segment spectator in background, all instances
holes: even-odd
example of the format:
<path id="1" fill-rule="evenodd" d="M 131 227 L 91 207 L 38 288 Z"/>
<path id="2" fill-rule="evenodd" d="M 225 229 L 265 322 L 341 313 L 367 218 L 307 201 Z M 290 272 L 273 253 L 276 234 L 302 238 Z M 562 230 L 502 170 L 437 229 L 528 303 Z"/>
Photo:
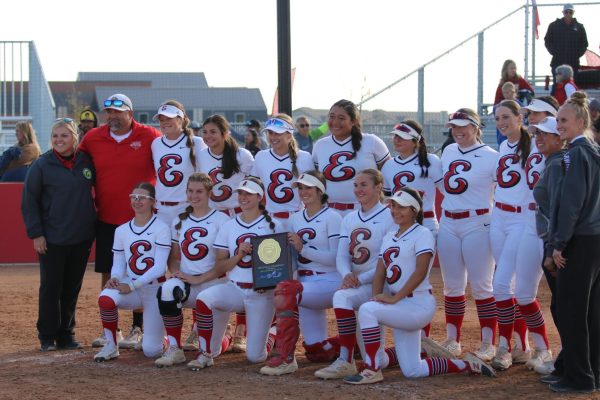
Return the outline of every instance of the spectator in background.
<path id="1" fill-rule="evenodd" d="M 200 137 L 202 137 L 201 131 L 202 127 L 200 123 L 197 121 L 193 121 L 190 123 L 190 127 L 192 130 L 194 135 Z"/>
<path id="2" fill-rule="evenodd" d="M 255 119 L 253 119 L 248 121 L 243 125 L 246 127 L 246 131 L 243 133 L 238 132 L 234 129 L 231 128 L 230 130 L 232 137 L 238 141 L 238 143 L 242 145 L 246 143 L 246 133 L 251 129 L 255 130 L 258 134 L 260 145 L 260 150 L 269 148 L 266 135 L 265 133 L 261 131 L 261 125 L 259 121 Z"/>
<path id="3" fill-rule="evenodd" d="M 579 58 L 584 55 L 588 45 L 587 35 L 584 26 L 573 17 L 575 12 L 573 4 L 565 4 L 563 8 L 563 18 L 557 19 L 549 25 L 546 35 L 544 39 L 546 48 L 552 56 L 551 67 L 553 78 L 553 85 L 551 94 L 555 96 L 556 84 L 556 68 L 561 65 L 566 64 L 571 66 L 574 72 L 577 72 L 580 66 Z"/>
<path id="4" fill-rule="evenodd" d="M 572 94 L 578 90 L 573 79 L 573 68 L 566 64 L 557 67 L 556 72 L 555 81 L 556 79 L 555 91 L 554 96 L 560 105 L 564 104 L 568 98 L 570 98 Z"/>
<path id="5" fill-rule="evenodd" d="M 248 129 L 245 136 L 245 149 L 249 151 L 252 155 L 254 158 L 256 155 L 260 150 L 260 141 L 258 132 L 254 129 Z"/>
<path id="6" fill-rule="evenodd" d="M 294 133 L 294 137 L 300 149 L 307 152 L 312 153 L 313 141 L 310 135 L 310 124 L 307 118 L 303 116 L 296 119 L 296 130 Z"/>
<path id="7" fill-rule="evenodd" d="M 28 167 L 39 157 L 41 152 L 37 139 L 36 134 L 31 122 L 25 121 L 21 121 L 16 124 L 15 132 L 17 140 L 17 144 L 4 151 L 0 158 L 0 182 L 24 182 Z"/>
<path id="8" fill-rule="evenodd" d="M 96 114 L 89 108 L 85 108 L 81 113 L 79 118 L 80 122 L 78 127 L 79 131 L 79 141 L 81 141 L 86 133 L 93 128 L 96 128 L 98 125 L 98 119 Z"/>
<path id="9" fill-rule="evenodd" d="M 593 124 L 599 119 L 600 115 L 600 100 L 594 98 L 590 101 L 589 106 L 589 111 L 592 124 Z"/>
<path id="10" fill-rule="evenodd" d="M 34 250 L 39 254 L 40 272 L 39 309 L 37 328 L 42 351 L 49 351 L 59 349 L 77 349 L 82 347 L 74 338 L 75 316 L 76 306 L 94 236 L 96 213 L 91 191 L 95 180 L 94 168 L 90 157 L 77 149 L 79 133 L 76 123 L 71 118 L 60 118 L 52 127 L 51 140 L 52 150 L 45 153 L 32 165 L 25 181 L 21 207 L 28 237 L 33 240 Z"/>
<path id="11" fill-rule="evenodd" d="M 494 103 L 495 105 L 508 98 L 504 94 L 504 85 L 508 82 L 515 84 L 515 97 L 519 99 L 523 105 L 523 100 L 527 100 L 527 104 L 534 95 L 534 91 L 530 84 L 522 77 L 517 72 L 517 67 L 515 61 L 508 59 L 506 59 L 502 67 L 501 74 L 501 78 L 497 88 Z"/>
<path id="12" fill-rule="evenodd" d="M 502 101 L 507 100 L 512 100 L 516 102 L 520 105 L 522 105 L 520 101 L 517 98 L 517 92 L 516 94 L 517 89 L 516 85 L 509 81 L 506 81 L 502 86 L 502 92 L 503 98 L 500 102 L 495 104 L 493 110 L 495 115 L 497 109 Z M 506 141 L 506 136 L 501 134 L 499 130 L 496 128 L 497 143 L 500 145 L 505 139 Z"/>

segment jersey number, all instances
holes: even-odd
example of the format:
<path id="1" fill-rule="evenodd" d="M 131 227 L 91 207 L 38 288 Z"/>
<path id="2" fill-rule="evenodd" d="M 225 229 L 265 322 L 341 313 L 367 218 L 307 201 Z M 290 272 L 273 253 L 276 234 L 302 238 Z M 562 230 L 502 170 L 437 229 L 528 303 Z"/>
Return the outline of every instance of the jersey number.
<path id="1" fill-rule="evenodd" d="M 277 203 L 282 204 L 287 203 L 293 199 L 294 195 L 293 189 L 288 186 L 284 186 L 293 179 L 293 175 L 289 170 L 279 169 L 272 172 L 270 176 L 271 182 L 268 187 L 268 193 L 271 200 Z"/>
<path id="2" fill-rule="evenodd" d="M 208 232 L 205 228 L 199 227 L 195 227 L 187 230 L 184 235 L 184 239 L 181 245 L 181 250 L 187 259 L 191 261 L 198 261 L 203 259 L 208 254 L 209 250 L 207 246 L 201 242 L 197 243 L 200 239 L 207 236 Z M 189 251 L 195 248 L 195 251 Z"/>
<path id="3" fill-rule="evenodd" d="M 370 256 L 370 251 L 367 247 L 361 246 L 362 242 L 371 239 L 371 233 L 369 229 L 363 228 L 358 228 L 353 231 L 350 237 L 350 243 L 349 252 L 352 258 L 352 263 L 359 265 L 363 264 L 369 260 Z"/>
<path id="4" fill-rule="evenodd" d="M 471 165 L 468 161 L 462 160 L 456 160 L 450 163 L 448 170 L 444 175 L 444 187 L 446 192 L 450 194 L 457 195 L 464 193 L 468 187 L 468 182 L 466 179 L 458 177 L 459 178 L 452 178 L 457 175 L 458 175 L 462 172 L 470 171 Z"/>
<path id="5" fill-rule="evenodd" d="M 173 167 L 182 163 L 182 156 L 175 154 L 170 154 L 163 156 L 160 160 L 160 166 L 157 172 L 158 179 L 164 186 L 169 187 L 173 187 L 179 185 L 183 180 L 183 173 L 179 171 L 168 171 L 173 168 Z"/>
<path id="6" fill-rule="evenodd" d="M 131 244 L 130 248 L 131 256 L 128 261 L 129 268 L 134 274 L 138 275 L 142 275 L 149 269 L 154 265 L 154 259 L 151 257 L 145 257 L 146 253 L 152 249 L 151 243 L 145 240 L 139 240 Z"/>
<path id="7" fill-rule="evenodd" d="M 297 235 L 301 238 L 303 245 L 306 245 L 308 241 L 313 239 L 316 237 L 316 233 L 314 229 L 310 228 L 305 228 L 305 229 L 298 230 Z M 312 261 L 304 257 L 299 254 L 298 257 L 298 262 L 302 264 L 307 264 L 311 262 Z"/>
<path id="8" fill-rule="evenodd" d="M 349 166 L 344 166 L 338 169 L 344 162 L 352 160 L 354 157 L 352 152 L 343 151 L 333 154 L 329 159 L 329 164 L 323 169 L 323 173 L 325 177 L 328 181 L 337 182 L 346 181 L 352 179 L 355 175 L 355 171 L 353 167 Z"/>
<path id="9" fill-rule="evenodd" d="M 527 184 L 530 190 L 533 190 L 538 181 L 540 177 L 540 172 L 534 169 L 536 166 L 541 164 L 543 160 L 543 156 L 538 153 L 534 153 L 528 157 L 525 168 L 526 174 Z"/>
<path id="10" fill-rule="evenodd" d="M 497 181 L 498 185 L 502 188 L 509 188 L 513 187 L 518 184 L 521 179 L 521 174 L 517 171 L 512 170 L 505 173 L 505 172 L 515 165 L 518 165 L 520 157 L 516 154 L 510 154 L 504 156 L 499 159 L 497 171 Z"/>
<path id="11" fill-rule="evenodd" d="M 223 176 L 221 168 L 218 167 L 211 170 L 209 174 L 214 186 L 211 193 L 210 198 L 213 202 L 222 202 L 230 198 L 233 192 L 231 187 L 227 185 L 223 184 L 219 186 L 222 181 L 221 179 Z"/>

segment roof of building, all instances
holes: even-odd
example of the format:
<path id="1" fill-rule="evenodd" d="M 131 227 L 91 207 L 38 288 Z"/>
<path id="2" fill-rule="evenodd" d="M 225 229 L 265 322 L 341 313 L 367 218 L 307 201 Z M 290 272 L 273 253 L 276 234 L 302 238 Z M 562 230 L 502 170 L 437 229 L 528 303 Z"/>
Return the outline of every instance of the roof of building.
<path id="1" fill-rule="evenodd" d="M 149 81 L 154 88 L 208 88 L 208 84 L 204 73 L 198 72 L 183 73 L 179 72 L 175 73 L 171 72 L 78 72 L 77 81 Z"/>

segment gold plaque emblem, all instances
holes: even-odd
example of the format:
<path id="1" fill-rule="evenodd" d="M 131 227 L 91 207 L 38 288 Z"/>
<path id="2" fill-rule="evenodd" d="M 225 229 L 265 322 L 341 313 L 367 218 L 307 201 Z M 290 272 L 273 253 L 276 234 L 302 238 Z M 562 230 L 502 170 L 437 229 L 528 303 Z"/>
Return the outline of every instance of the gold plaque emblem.
<path id="1" fill-rule="evenodd" d="M 266 264 L 271 264 L 277 261 L 281 254 L 281 248 L 279 244 L 276 240 L 272 239 L 266 239 L 260 243 L 258 250 L 258 255 L 261 261 Z"/>

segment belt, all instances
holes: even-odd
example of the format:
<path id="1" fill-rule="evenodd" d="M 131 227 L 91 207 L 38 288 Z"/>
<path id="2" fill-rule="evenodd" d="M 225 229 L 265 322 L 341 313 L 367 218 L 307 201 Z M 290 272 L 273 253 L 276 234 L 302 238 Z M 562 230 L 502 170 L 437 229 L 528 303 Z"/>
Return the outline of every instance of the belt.
<path id="1" fill-rule="evenodd" d="M 253 287 L 253 283 L 246 282 L 242 282 L 230 281 L 235 284 L 239 287 L 243 289 L 252 289 Z"/>
<path id="2" fill-rule="evenodd" d="M 298 270 L 298 276 L 302 277 L 318 275 L 327 274 L 324 272 L 320 272 L 304 269 L 302 270 Z"/>
<path id="3" fill-rule="evenodd" d="M 160 201 L 159 204 L 165 206 L 176 206 L 180 204 L 180 202 L 174 202 Z"/>
<path id="4" fill-rule="evenodd" d="M 432 211 L 427 211 L 423 213 L 423 217 L 426 218 L 431 218 L 435 217 L 435 213 Z"/>
<path id="5" fill-rule="evenodd" d="M 499 209 L 507 212 L 516 213 L 521 213 L 522 211 L 522 207 L 520 206 L 515 206 L 503 203 L 497 202 L 496 201 L 495 206 L 495 207 Z"/>
<path id="6" fill-rule="evenodd" d="M 444 210 L 444 215 L 449 218 L 454 219 L 462 219 L 467 218 L 471 216 L 471 211 L 457 212 L 452 212 Z M 476 209 L 474 211 L 476 215 L 484 215 L 488 213 L 489 213 L 489 209 Z"/>
<path id="7" fill-rule="evenodd" d="M 287 219 L 290 217 L 291 213 L 289 212 L 276 212 L 272 214 L 273 217 L 281 219 Z"/>
<path id="8" fill-rule="evenodd" d="M 353 210 L 355 207 L 356 206 L 352 203 L 346 204 L 348 203 L 328 203 L 329 207 L 339 210 L 344 211 L 349 210 Z"/>

